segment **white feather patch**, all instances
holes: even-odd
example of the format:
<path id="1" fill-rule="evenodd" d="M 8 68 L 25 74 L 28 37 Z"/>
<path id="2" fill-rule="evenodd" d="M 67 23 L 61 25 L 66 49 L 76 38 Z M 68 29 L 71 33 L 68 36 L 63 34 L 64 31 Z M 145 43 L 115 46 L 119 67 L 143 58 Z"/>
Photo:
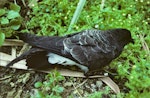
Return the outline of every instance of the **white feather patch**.
<path id="1" fill-rule="evenodd" d="M 87 73 L 89 69 L 87 69 L 89 68 L 85 66 L 77 63 L 72 60 L 69 59 L 59 55 L 52 53 L 48 53 L 47 57 L 48 55 L 48 62 L 52 64 L 60 64 L 66 66 L 67 65 L 71 66 L 76 65 L 77 66 L 86 73 L 86 71 Z"/>

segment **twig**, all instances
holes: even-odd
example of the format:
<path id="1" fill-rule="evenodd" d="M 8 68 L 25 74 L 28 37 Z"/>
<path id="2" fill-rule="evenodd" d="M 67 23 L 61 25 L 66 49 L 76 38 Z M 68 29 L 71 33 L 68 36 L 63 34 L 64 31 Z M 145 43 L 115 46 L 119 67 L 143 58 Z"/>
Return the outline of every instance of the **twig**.
<path id="1" fill-rule="evenodd" d="M 16 46 L 12 46 L 11 53 L 12 57 L 14 57 L 15 59 L 16 55 Z"/>
<path id="2" fill-rule="evenodd" d="M 76 86 L 75 88 L 75 86 L 72 81 L 71 81 L 74 88 L 77 92 L 81 98 L 83 98 L 79 91 L 78 90 Z"/>
<path id="3" fill-rule="evenodd" d="M 14 0 L 14 4 L 17 4 L 16 0 Z"/>
<path id="4" fill-rule="evenodd" d="M 0 78 L 0 81 L 8 79 L 12 77 L 13 76 L 5 76 L 7 77 Z"/>
<path id="5" fill-rule="evenodd" d="M 88 79 L 85 79 L 84 81 L 75 88 L 76 89 L 80 87 L 87 82 Z"/>
<path id="6" fill-rule="evenodd" d="M 26 4 L 24 0 L 22 0 L 23 5 L 26 7 Z"/>
<path id="7" fill-rule="evenodd" d="M 12 39 L 5 39 L 5 41 L 3 45 L 4 46 L 23 46 L 24 44 L 24 42 L 20 40 Z"/>
<path id="8" fill-rule="evenodd" d="M 105 2 L 105 0 L 102 0 L 101 2 L 100 9 L 103 10 Z"/>
<path id="9" fill-rule="evenodd" d="M 29 49 L 31 47 L 26 43 L 25 43 L 19 53 L 18 56 L 20 55 Z"/>

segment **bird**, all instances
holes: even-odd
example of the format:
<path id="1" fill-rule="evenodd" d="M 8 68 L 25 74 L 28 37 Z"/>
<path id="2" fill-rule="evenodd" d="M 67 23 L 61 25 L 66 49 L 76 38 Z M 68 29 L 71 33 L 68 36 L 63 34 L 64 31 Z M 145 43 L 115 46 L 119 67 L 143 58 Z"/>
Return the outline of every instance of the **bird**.
<path id="1" fill-rule="evenodd" d="M 123 52 L 124 46 L 130 43 L 134 43 L 134 41 L 132 38 L 131 33 L 128 29 L 120 28 L 116 28 L 112 29 L 104 30 L 93 29 L 85 30 L 71 34 L 70 34 L 63 36 L 38 36 L 34 34 L 28 33 L 18 33 L 17 36 L 26 43 L 27 43 L 33 47 L 28 51 L 16 58 L 6 65 L 7 67 L 11 66 L 19 61 L 23 59 L 26 59 L 27 64 L 26 64 L 29 68 L 38 69 L 44 69 L 56 64 L 60 65 L 69 66 L 76 66 L 81 69 L 84 73 L 84 74 L 88 76 L 88 73 L 98 70 L 102 70 L 103 68 L 107 66 Z"/>

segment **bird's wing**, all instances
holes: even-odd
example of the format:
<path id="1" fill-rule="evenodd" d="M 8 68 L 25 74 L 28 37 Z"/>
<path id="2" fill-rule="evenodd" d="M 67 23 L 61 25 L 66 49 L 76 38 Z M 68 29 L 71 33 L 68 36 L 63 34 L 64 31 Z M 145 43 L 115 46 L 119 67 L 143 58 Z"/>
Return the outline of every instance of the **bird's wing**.
<path id="1" fill-rule="evenodd" d="M 55 52 L 58 53 L 56 52 L 60 53 L 63 48 L 63 40 L 64 38 L 63 37 L 53 36 L 37 36 L 33 34 L 27 33 L 19 33 L 18 35 L 20 39 L 29 44 L 32 46 L 40 48 L 50 52 Z"/>
<path id="2" fill-rule="evenodd" d="M 26 59 L 26 64 L 28 67 L 29 68 L 38 69 L 42 70 L 43 69 L 47 69 L 53 66 L 49 66 L 52 65 L 48 62 L 47 51 L 43 51 L 45 50 L 41 51 L 37 51 L 28 55 Z"/>
<path id="3" fill-rule="evenodd" d="M 63 50 L 64 50 L 63 40 L 66 38 L 67 38 L 67 36 L 63 37 L 55 36 L 37 36 L 33 34 L 27 33 L 18 33 L 18 35 L 20 39 L 34 47 L 40 48 L 48 52 L 57 54 L 61 56 L 63 56 L 70 59 L 75 61 L 78 62 L 69 54 L 64 54 Z"/>
<path id="4" fill-rule="evenodd" d="M 84 32 L 72 36 L 64 39 L 63 43 L 64 45 L 64 50 L 66 53 L 70 53 L 72 56 L 74 58 L 79 62 L 84 65 L 88 65 L 94 63 L 92 62 L 100 60 L 99 61 L 103 59 L 111 60 L 114 56 L 115 54 L 114 52 L 116 48 L 114 44 L 113 43 L 114 40 L 111 35 L 107 34 L 108 33 L 103 31 L 97 30 L 85 30 L 87 31 L 82 31 Z"/>

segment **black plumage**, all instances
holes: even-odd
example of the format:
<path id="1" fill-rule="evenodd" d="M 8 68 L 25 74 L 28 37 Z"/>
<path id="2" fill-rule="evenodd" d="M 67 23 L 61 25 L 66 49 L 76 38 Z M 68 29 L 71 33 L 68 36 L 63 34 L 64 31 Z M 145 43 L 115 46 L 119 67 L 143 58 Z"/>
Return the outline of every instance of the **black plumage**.
<path id="1" fill-rule="evenodd" d="M 98 70 L 99 69 L 100 70 L 107 65 L 114 59 L 118 57 L 121 53 L 125 45 L 126 45 L 131 42 L 133 43 L 133 39 L 132 39 L 130 31 L 126 29 L 122 29 L 118 28 L 120 29 L 113 29 L 104 31 L 96 30 L 87 30 L 61 37 L 57 36 L 48 36 L 50 37 L 42 36 L 37 36 L 32 34 L 26 33 L 18 33 L 19 38 L 25 42 L 30 44 L 32 47 L 28 52 L 23 54 L 19 57 L 18 57 L 6 66 L 10 66 L 22 59 L 26 59 L 27 63 L 27 67 L 28 66 L 32 68 L 46 68 L 52 64 L 72 65 L 76 65 L 77 66 L 86 73 L 90 71 Z M 38 58 L 42 58 L 40 61 L 42 62 L 37 62 Z"/>

